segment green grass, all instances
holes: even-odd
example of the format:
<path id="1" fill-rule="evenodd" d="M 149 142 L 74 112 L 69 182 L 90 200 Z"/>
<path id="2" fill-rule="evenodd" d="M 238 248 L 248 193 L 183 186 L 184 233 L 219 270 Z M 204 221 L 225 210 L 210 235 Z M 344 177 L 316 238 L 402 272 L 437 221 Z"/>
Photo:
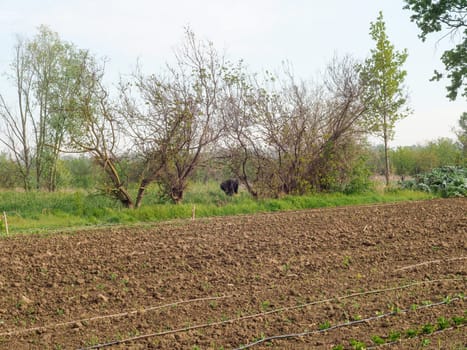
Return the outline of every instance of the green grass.
<path id="1" fill-rule="evenodd" d="M 80 191 L 48 193 L 44 192 L 25 192 L 4 191 L 0 192 L 0 214 L 4 210 L 7 214 L 10 233 L 29 232 L 40 232 L 87 226 L 97 226 L 113 224 L 130 224 L 191 218 L 194 205 L 196 209 L 196 218 L 293 210 L 379 203 L 388 203 L 400 201 L 430 199 L 435 197 L 431 194 L 406 190 L 382 192 L 372 192 L 347 195 L 340 193 L 318 194 L 303 196 L 288 196 L 278 199 L 268 199 L 254 200 L 247 193 L 242 191 L 234 197 L 227 197 L 214 182 L 207 184 L 192 184 L 187 192 L 182 204 L 176 205 L 168 203 L 162 203 L 155 190 L 150 190 L 144 200 L 142 207 L 136 210 L 122 208 L 119 204 L 105 197 Z M 0 222 L 0 236 L 5 233 L 5 226 Z"/>

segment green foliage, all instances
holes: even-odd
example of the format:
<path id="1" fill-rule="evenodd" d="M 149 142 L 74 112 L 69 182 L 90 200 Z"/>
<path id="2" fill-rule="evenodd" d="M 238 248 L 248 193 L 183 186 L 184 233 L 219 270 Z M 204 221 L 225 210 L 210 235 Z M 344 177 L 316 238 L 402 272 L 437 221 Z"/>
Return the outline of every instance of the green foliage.
<path id="1" fill-rule="evenodd" d="M 191 218 L 193 207 L 195 207 L 196 218 L 212 216 L 219 216 L 243 214 L 282 210 L 288 210 L 390 202 L 405 200 L 416 200 L 432 198 L 432 194 L 410 191 L 396 191 L 389 193 L 382 193 L 369 192 L 358 194 L 347 195 L 340 193 L 319 194 L 304 196 L 288 196 L 278 199 L 270 199 L 254 200 L 244 191 L 233 197 L 226 196 L 218 187 L 216 183 L 207 184 L 192 184 L 186 196 L 186 201 L 182 204 L 161 203 L 154 190 L 149 192 L 144 206 L 137 210 L 127 209 L 110 198 L 98 194 L 81 191 L 69 192 L 26 192 L 5 191 L 1 192 L 2 202 L 2 209 L 8 213 L 9 219 L 10 232 L 37 231 L 81 226 L 111 224 L 127 224 Z"/>
<path id="2" fill-rule="evenodd" d="M 375 344 L 380 345 L 384 344 L 386 341 L 384 339 L 377 335 L 371 337 L 372 340 Z"/>
<path id="3" fill-rule="evenodd" d="M 455 33 L 460 32 L 460 42 L 451 49 L 444 52 L 441 58 L 447 72 L 447 78 L 451 80 L 451 84 L 447 87 L 448 93 L 447 97 L 454 101 L 457 97 L 459 92 L 467 99 L 467 24 L 465 20 L 466 13 L 465 9 L 466 5 L 464 0 L 423 1 L 417 0 L 405 0 L 406 4 L 404 8 L 412 11 L 411 20 L 416 23 L 421 31 L 420 37 L 424 42 L 428 34 L 447 30 L 446 36 L 453 38 Z M 433 79 L 438 80 L 442 78 L 443 74 L 435 71 L 435 75 Z"/>
<path id="4" fill-rule="evenodd" d="M 366 349 L 366 347 L 365 343 L 362 342 L 354 339 L 351 339 L 350 342 L 350 344 L 354 350 L 362 350 Z"/>
<path id="5" fill-rule="evenodd" d="M 439 317 L 437 321 L 438 330 L 443 330 L 450 327 L 450 321 L 443 317 Z"/>
<path id="6" fill-rule="evenodd" d="M 467 168 L 448 166 L 434 169 L 430 172 L 422 174 L 416 176 L 414 180 L 410 180 L 402 182 L 402 187 L 408 189 L 419 190 L 438 194 L 443 197 L 467 197 Z"/>
<path id="7" fill-rule="evenodd" d="M 330 328 L 331 327 L 331 323 L 329 321 L 325 321 L 325 322 L 319 325 L 319 330 L 325 330 Z"/>
<path id="8" fill-rule="evenodd" d="M 436 326 L 429 323 L 428 323 L 424 325 L 423 324 L 421 331 L 422 334 L 431 334 L 435 331 L 436 327 Z"/>
<path id="9" fill-rule="evenodd" d="M 8 189 L 12 189 L 20 185 L 20 183 L 15 163 L 11 160 L 7 158 L 6 154 L 0 153 L 0 188 Z"/>
<path id="10" fill-rule="evenodd" d="M 462 150 L 454 141 L 448 138 L 440 138 L 436 140 L 429 142 L 425 145 L 399 147 L 391 152 L 390 155 L 392 165 L 394 172 L 398 175 L 415 175 L 420 173 L 429 171 L 435 168 L 454 165 L 458 166 L 462 166 L 463 161 Z"/>
<path id="11" fill-rule="evenodd" d="M 395 125 L 396 122 L 408 116 L 410 110 L 406 107 L 407 101 L 407 94 L 403 85 L 407 73 L 402 68 L 407 58 L 407 51 L 398 52 L 389 40 L 386 31 L 386 26 L 384 21 L 382 12 L 380 12 L 376 22 L 370 24 L 370 34 L 372 38 L 376 43 L 376 48 L 371 50 L 371 57 L 365 60 L 364 64 L 360 66 L 360 78 L 363 84 L 364 92 L 364 98 L 367 109 L 364 125 L 370 132 L 383 139 L 385 150 L 385 163 L 386 185 L 389 185 L 389 175 L 388 142 L 393 138 Z"/>

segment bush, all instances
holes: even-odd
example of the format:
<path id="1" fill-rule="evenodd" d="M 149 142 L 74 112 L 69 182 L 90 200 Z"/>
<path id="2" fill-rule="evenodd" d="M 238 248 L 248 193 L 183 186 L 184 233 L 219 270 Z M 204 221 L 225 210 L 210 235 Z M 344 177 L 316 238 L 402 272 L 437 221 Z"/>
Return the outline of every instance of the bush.
<path id="1" fill-rule="evenodd" d="M 427 173 L 416 175 L 414 179 L 402 182 L 401 184 L 403 188 L 415 190 L 419 190 L 427 192 L 436 193 L 444 197 L 467 197 L 467 168 L 450 166 L 444 166 L 446 167 L 437 168 Z"/>

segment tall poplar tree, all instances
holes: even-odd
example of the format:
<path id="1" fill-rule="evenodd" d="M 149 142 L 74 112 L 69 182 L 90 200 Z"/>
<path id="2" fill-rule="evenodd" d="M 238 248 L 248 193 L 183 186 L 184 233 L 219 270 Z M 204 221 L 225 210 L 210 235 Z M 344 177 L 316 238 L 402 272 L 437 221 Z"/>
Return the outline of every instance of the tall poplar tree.
<path id="1" fill-rule="evenodd" d="M 376 47 L 371 50 L 371 55 L 360 67 L 360 75 L 364 88 L 364 99 L 367 110 L 365 121 L 366 126 L 370 132 L 382 139 L 384 144 L 385 172 L 386 185 L 389 185 L 389 173 L 390 175 L 388 148 L 389 141 L 393 139 L 394 135 L 394 130 L 396 122 L 408 116 L 410 112 L 407 106 L 407 99 L 408 95 L 403 84 L 407 72 L 401 68 L 407 59 L 407 50 L 397 51 L 388 38 L 382 12 L 380 11 L 376 22 L 370 24 L 370 36 L 376 43 Z"/>

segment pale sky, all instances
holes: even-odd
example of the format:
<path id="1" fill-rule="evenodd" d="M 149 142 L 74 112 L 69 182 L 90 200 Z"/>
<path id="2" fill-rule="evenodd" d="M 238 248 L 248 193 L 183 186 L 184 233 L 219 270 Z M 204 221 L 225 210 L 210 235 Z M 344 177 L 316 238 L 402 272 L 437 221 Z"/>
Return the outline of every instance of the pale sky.
<path id="1" fill-rule="evenodd" d="M 441 35 L 436 34 L 424 43 L 418 38 L 419 30 L 409 19 L 411 12 L 402 8 L 404 4 L 401 0 L 159 0 L 0 0 L 0 73 L 6 72 L 12 57 L 17 34 L 31 38 L 37 33 L 37 26 L 44 24 L 57 32 L 63 40 L 70 41 L 80 48 L 88 49 L 98 57 L 108 57 L 107 73 L 111 80 L 117 82 L 119 74 L 131 73 L 139 59 L 146 71 L 158 71 L 165 62 L 173 58 L 173 50 L 183 39 L 184 27 L 189 26 L 199 38 L 211 40 L 219 50 L 225 50 L 231 60 L 243 59 L 251 71 L 276 70 L 285 59 L 292 64 L 296 75 L 304 79 L 313 79 L 335 55 L 341 56 L 349 54 L 358 59 L 366 58 L 374 44 L 369 35 L 370 22 L 376 20 L 378 13 L 382 9 L 389 39 L 399 51 L 407 47 L 409 55 L 405 67 L 408 73 L 406 82 L 410 95 L 410 104 L 413 114 L 397 124 L 395 138 L 390 146 L 409 145 L 421 143 L 443 137 L 455 138 L 452 129 L 457 123 L 462 112 L 467 111 L 467 102 L 461 96 L 454 103 L 445 98 L 447 81 L 429 82 L 434 70 L 444 68 L 439 58 L 445 49 L 454 45 L 450 38 L 437 42 Z M 4 94 L 10 87 L 2 76 L 0 80 L 0 92 Z"/>

